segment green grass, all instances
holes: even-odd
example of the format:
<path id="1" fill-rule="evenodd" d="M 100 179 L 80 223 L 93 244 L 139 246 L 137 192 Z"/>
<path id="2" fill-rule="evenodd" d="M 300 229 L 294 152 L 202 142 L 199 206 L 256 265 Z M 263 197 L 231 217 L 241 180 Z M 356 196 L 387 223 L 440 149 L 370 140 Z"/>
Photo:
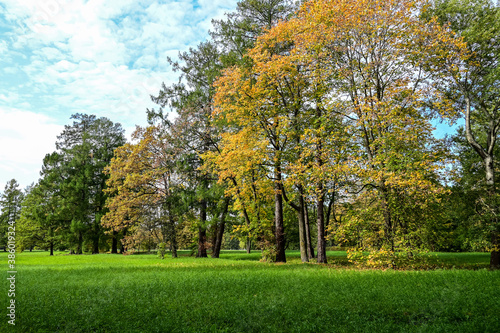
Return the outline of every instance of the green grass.
<path id="1" fill-rule="evenodd" d="M 51 257 L 42 252 L 17 254 L 16 309 L 16 328 L 8 327 L 6 315 L 0 324 L 0 332 L 305 332 L 500 332 L 500 272 L 483 269 L 470 270 L 440 269 L 425 271 L 360 270 L 347 266 L 344 252 L 328 252 L 331 265 L 301 264 L 297 252 L 286 253 L 290 262 L 286 264 L 259 263 L 260 253 L 248 254 L 236 251 L 224 251 L 220 259 L 200 259 L 184 256 L 176 260 L 168 259 L 161 260 L 152 255 L 113 255 L 107 254 L 72 256 L 61 254 Z M 450 267 L 470 264 L 477 268 L 488 263 L 488 254 L 438 254 L 437 258 Z M 7 306 L 7 283 L 4 278 L 0 299 L 3 309 Z M 7 275 L 6 254 L 0 254 L 1 266 Z"/>

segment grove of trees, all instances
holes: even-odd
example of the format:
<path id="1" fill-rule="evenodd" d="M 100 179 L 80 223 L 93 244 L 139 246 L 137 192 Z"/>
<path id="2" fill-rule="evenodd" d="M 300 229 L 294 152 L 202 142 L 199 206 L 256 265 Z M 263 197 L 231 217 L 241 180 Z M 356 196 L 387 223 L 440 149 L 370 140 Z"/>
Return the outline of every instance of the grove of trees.
<path id="1" fill-rule="evenodd" d="M 210 39 L 179 55 L 179 60 L 166 59 L 179 76 L 178 84 L 164 85 L 152 99 L 158 106 L 147 110 L 149 127 L 135 129 L 132 142 L 126 143 L 121 126 L 105 118 L 79 114 L 73 116 L 74 122 L 58 136 L 57 150 L 44 158 L 40 180 L 23 193 L 12 179 L 1 196 L 0 247 L 4 244 L 6 221 L 16 220 L 20 248 L 70 249 L 73 253 L 163 248 L 167 245 L 175 258 L 179 248 L 190 248 L 197 257 L 219 257 L 221 248 L 261 249 L 263 260 L 286 262 L 285 249 L 300 249 L 302 262 L 327 263 L 326 248 L 349 248 L 350 259 L 371 265 L 398 266 L 398 260 L 415 260 L 427 251 L 490 251 L 492 268 L 500 268 L 500 196 L 498 188 L 500 111 L 500 8 L 490 0 L 321 0 L 299 1 L 273 0 L 242 0 L 224 20 L 214 21 Z M 433 130 L 437 121 L 455 122 L 463 118 L 466 124 L 449 137 L 437 138 Z"/>

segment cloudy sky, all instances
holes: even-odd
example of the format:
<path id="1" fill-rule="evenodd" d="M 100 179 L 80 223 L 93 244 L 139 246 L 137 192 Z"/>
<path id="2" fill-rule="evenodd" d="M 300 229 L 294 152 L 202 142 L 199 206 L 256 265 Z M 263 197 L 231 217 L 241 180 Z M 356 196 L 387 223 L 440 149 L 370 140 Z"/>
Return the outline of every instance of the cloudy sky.
<path id="1" fill-rule="evenodd" d="M 213 18 L 222 18 L 225 12 L 235 9 L 237 0 L 168 0 L 162 1 L 138 0 L 0 0 L 0 192 L 8 180 L 14 178 L 24 187 L 37 180 L 44 155 L 54 150 L 56 138 L 66 124 L 71 124 L 70 116 L 75 113 L 84 113 L 107 117 L 113 121 L 121 123 L 129 135 L 136 125 L 146 125 L 146 108 L 154 106 L 149 96 L 158 92 L 162 82 L 169 84 L 177 80 L 176 74 L 172 73 L 166 60 L 167 56 L 176 57 L 179 52 L 195 46 L 206 39 Z"/>

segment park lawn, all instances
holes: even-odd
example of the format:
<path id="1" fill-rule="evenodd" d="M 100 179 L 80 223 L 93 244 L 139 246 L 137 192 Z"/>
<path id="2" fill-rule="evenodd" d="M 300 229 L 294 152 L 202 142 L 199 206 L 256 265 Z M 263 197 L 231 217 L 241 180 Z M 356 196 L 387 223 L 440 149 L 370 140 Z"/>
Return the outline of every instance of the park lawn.
<path id="1" fill-rule="evenodd" d="M 500 332 L 500 272 L 483 269 L 438 269 L 425 271 L 356 269 L 346 264 L 345 252 L 328 252 L 331 265 L 301 264 L 298 252 L 287 252 L 288 264 L 272 264 L 259 262 L 260 252 L 249 254 L 236 251 L 223 251 L 221 259 L 182 257 L 174 260 L 169 258 L 162 260 L 153 255 L 114 255 L 108 254 L 71 256 L 60 253 L 52 258 L 45 252 L 38 252 L 17 254 L 16 297 L 16 328 L 9 327 L 6 315 L 0 324 L 0 332 L 344 332 Z M 488 254 L 440 254 L 436 256 L 453 266 L 469 262 L 473 265 L 487 267 Z M 8 285 L 5 278 L 0 299 L 6 310 Z M 0 256 L 2 268 L 7 276 L 7 256 L 3 252 Z"/>

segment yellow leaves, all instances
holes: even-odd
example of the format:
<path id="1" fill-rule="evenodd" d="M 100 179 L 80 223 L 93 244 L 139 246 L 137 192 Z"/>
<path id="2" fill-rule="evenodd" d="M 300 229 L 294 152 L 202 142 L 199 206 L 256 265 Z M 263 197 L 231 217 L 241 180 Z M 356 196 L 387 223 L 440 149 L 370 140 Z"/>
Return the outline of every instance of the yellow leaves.
<path id="1" fill-rule="evenodd" d="M 171 186 L 165 180 L 172 171 L 169 166 L 173 161 L 173 153 L 166 147 L 168 140 L 164 135 L 159 127 L 151 126 L 147 128 L 137 128 L 133 135 L 136 143 L 129 143 L 115 150 L 115 155 L 105 172 L 109 175 L 106 192 L 112 194 L 106 204 L 110 211 L 104 216 L 102 221 L 103 225 L 114 230 L 118 230 L 136 223 L 141 215 L 141 207 L 154 204 L 169 194 L 165 186 Z"/>

